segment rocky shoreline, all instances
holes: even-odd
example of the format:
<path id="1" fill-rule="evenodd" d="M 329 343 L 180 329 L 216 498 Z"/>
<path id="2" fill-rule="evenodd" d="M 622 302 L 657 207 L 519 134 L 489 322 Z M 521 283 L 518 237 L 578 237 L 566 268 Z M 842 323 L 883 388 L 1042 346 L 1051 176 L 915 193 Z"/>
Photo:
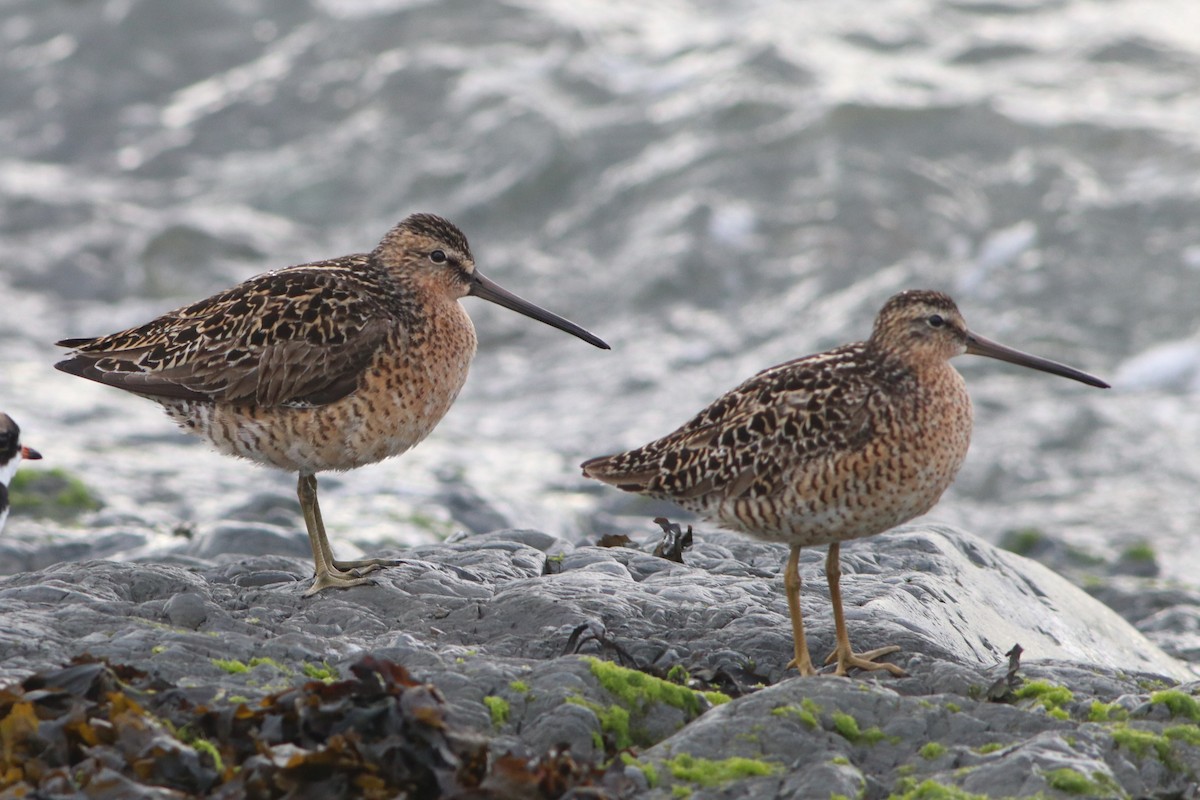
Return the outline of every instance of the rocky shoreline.
<path id="1" fill-rule="evenodd" d="M 1200 685 L 1191 666 L 1168 655 L 1114 612 L 1045 567 L 948 527 L 912 526 L 844 548 L 843 586 L 851 637 L 859 648 L 896 644 L 908 677 L 798 678 L 789 675 L 790 637 L 779 569 L 783 548 L 717 532 L 700 532 L 681 565 L 637 547 L 576 546 L 536 530 L 495 531 L 402 551 L 403 565 L 378 573 L 376 584 L 307 599 L 303 535 L 264 525 L 222 528 L 154 561 L 69 561 L 0 578 L 0 721 L 6 798 L 35 790 L 56 796 L 188 797 L 338 797 L 752 797 L 1189 797 L 1200 773 Z M 832 647 L 832 622 L 817 550 L 802 559 L 803 601 L 814 654 Z M 1025 652 L 1010 681 L 1007 653 L 1018 642 Z"/>

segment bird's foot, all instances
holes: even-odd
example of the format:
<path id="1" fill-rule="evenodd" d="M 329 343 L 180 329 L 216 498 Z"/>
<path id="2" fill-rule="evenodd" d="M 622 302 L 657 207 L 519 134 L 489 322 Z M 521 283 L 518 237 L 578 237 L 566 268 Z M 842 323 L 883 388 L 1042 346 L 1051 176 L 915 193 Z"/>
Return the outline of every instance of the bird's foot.
<path id="1" fill-rule="evenodd" d="M 796 668 L 801 676 L 813 676 L 819 674 L 807 653 L 803 653 L 803 658 L 796 656 L 787 664 L 786 669 Z"/>
<path id="2" fill-rule="evenodd" d="M 330 570 L 316 573 L 312 586 L 303 593 L 304 597 L 309 597 L 327 589 L 335 588 L 346 589 L 354 586 L 369 585 L 375 583 L 372 579 L 364 577 L 355 571 Z"/>
<path id="3" fill-rule="evenodd" d="M 836 663 L 836 667 L 832 674 L 836 676 L 845 676 L 852 667 L 867 671 L 886 670 L 896 677 L 906 677 L 907 673 L 901 668 L 895 664 L 875 662 L 879 658 L 900 651 L 901 647 L 892 645 L 880 648 L 859 654 L 852 652 L 848 647 L 844 649 L 836 648 L 825 660 L 826 665 Z"/>
<path id="4" fill-rule="evenodd" d="M 355 577 L 359 577 L 386 567 L 392 567 L 402 565 L 402 561 L 398 559 L 380 558 L 348 561 L 332 560 L 334 570 L 347 573 Z"/>

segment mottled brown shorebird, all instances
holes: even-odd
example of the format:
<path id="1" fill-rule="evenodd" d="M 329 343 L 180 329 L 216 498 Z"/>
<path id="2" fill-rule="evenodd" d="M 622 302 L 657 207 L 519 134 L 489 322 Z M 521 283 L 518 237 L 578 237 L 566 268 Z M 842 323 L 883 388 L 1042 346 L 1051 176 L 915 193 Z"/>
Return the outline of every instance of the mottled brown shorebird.
<path id="1" fill-rule="evenodd" d="M 900 649 L 892 645 L 858 655 L 852 651 L 845 625 L 840 592 L 839 542 L 878 534 L 928 511 L 952 482 L 967 452 L 972 428 L 972 406 L 962 378 L 948 361 L 964 353 L 986 356 L 1106 388 L 1109 384 L 1076 369 L 1009 348 L 970 332 L 954 302 L 943 293 L 910 290 L 891 297 L 878 314 L 870 339 L 768 368 L 721 397 L 680 428 L 658 440 L 628 452 L 591 459 L 582 465 L 585 475 L 624 490 L 671 501 L 726 528 L 791 546 L 783 575 L 795 641 L 793 665 L 804 675 L 816 674 L 806 643 L 800 605 L 799 553 L 802 547 L 829 544 L 826 569 L 835 621 L 836 648 L 825 663 L 837 662 L 834 674 L 844 675 L 850 667 L 904 674 L 898 666 L 874 660 Z"/>
<path id="2" fill-rule="evenodd" d="M 211 442 L 220 452 L 299 474 L 298 493 L 315 561 L 315 581 L 307 593 L 368 583 L 365 573 L 399 563 L 388 559 L 340 561 L 332 556 L 317 501 L 316 472 L 352 469 L 400 454 L 423 440 L 450 408 L 466 378 L 477 341 L 473 324 L 458 300 L 468 295 L 482 298 L 572 334 L 602 349 L 609 345 L 582 328 L 499 287 L 477 271 L 466 237 L 452 223 L 431 214 L 414 214 L 392 228 L 372 252 L 284 268 L 254 277 L 228 290 L 134 328 L 96 338 L 67 339 L 57 343 L 76 351 L 56 365 L 60 370 L 157 400 L 176 423 Z"/>

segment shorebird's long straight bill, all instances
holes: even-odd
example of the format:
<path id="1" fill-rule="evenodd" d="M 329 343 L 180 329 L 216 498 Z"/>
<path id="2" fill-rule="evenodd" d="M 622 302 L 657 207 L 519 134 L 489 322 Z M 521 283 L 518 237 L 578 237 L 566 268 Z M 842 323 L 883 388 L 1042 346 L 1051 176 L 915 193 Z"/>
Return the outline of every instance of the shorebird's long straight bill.
<path id="1" fill-rule="evenodd" d="M 583 328 L 508 291 L 476 271 L 472 276 L 469 294 L 494 303 L 569 333 L 601 349 L 610 349 L 609 345 Z"/>
<path id="2" fill-rule="evenodd" d="M 968 331 L 967 336 L 967 353 L 991 358 L 1049 373 L 1061 376 L 1100 388 L 1110 388 L 1109 384 L 1094 376 L 1063 364 L 1011 348 Z"/>

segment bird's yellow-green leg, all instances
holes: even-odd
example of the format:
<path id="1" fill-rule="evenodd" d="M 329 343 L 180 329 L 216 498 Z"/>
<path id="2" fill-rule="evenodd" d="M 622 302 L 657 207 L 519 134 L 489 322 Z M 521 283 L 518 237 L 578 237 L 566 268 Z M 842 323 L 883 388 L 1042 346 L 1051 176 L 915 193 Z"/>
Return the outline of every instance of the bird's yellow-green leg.
<path id="1" fill-rule="evenodd" d="M 897 652 L 902 648 L 898 646 L 887 646 L 856 655 L 852 650 L 845 624 L 840 587 L 840 543 L 830 543 L 826 563 L 826 571 L 835 623 L 836 648 L 826 660 L 826 664 L 837 662 L 833 675 L 845 676 L 851 667 L 870 671 L 884 669 L 896 676 L 902 677 L 906 675 L 905 671 L 896 665 L 887 663 L 877 663 L 875 659 Z"/>
<path id="2" fill-rule="evenodd" d="M 313 584 L 303 595 L 310 596 L 329 588 L 345 588 L 372 583 L 370 579 L 357 572 L 345 571 L 333 558 L 327 539 L 317 500 L 317 483 L 315 475 L 308 475 L 301 473 L 298 482 L 298 496 L 306 524 L 314 559 L 315 573 Z"/>
<path id="3" fill-rule="evenodd" d="M 800 546 L 792 545 L 788 560 L 785 565 L 784 577 L 785 591 L 789 609 L 794 639 L 794 657 L 787 666 L 796 668 L 803 677 L 818 674 L 812 663 L 806 641 L 800 603 L 801 580 L 799 573 L 799 562 Z"/>
<path id="4" fill-rule="evenodd" d="M 312 476 L 313 513 L 318 534 L 318 539 L 323 555 L 323 560 L 332 567 L 334 571 L 345 572 L 356 578 L 385 567 L 399 566 L 403 562 L 399 559 L 377 558 L 343 561 L 334 557 L 326 535 L 322 517 L 316 497 L 316 477 Z M 305 500 L 301 497 L 302 506 Z"/>
<path id="5" fill-rule="evenodd" d="M 400 559 L 378 558 L 345 561 L 330 557 L 330 564 L 337 569 L 363 575 L 385 567 L 398 566 L 403 563 Z"/>
<path id="6" fill-rule="evenodd" d="M 314 509 L 321 536 L 321 541 L 327 562 L 336 570 L 347 572 L 356 576 L 361 576 L 385 567 L 398 566 L 403 563 L 400 559 L 377 558 L 343 561 L 335 558 L 324 532 L 324 527 L 320 512 L 319 505 L 314 504 Z"/>

